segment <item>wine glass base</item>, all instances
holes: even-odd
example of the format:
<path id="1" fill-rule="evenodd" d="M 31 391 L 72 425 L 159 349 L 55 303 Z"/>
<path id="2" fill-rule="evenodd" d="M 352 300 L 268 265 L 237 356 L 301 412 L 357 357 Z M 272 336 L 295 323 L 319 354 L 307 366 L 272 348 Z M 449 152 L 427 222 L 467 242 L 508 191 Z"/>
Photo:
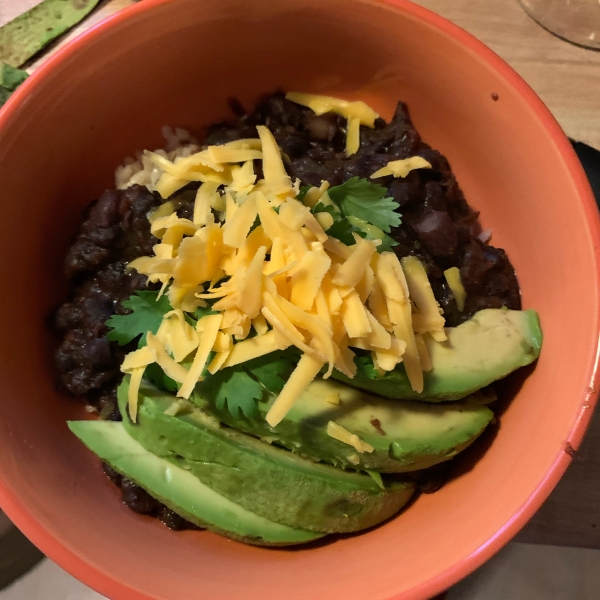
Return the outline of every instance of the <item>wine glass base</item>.
<path id="1" fill-rule="evenodd" d="M 590 49 L 600 50 L 600 3 L 596 0 L 518 0 L 521 6 L 530 17 L 546 30 L 560 38 L 573 44 Z"/>

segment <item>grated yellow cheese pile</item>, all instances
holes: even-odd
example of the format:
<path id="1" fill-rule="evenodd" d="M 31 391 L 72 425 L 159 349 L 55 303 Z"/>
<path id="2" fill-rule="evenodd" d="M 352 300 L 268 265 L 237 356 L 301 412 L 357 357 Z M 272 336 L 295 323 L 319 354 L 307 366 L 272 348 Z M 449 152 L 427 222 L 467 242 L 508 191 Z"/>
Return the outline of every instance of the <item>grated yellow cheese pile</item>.
<path id="1" fill-rule="evenodd" d="M 302 351 L 301 359 L 265 418 L 272 427 L 281 421 L 303 390 L 321 371 L 326 379 L 335 368 L 351 379 L 356 373 L 353 348 L 369 351 L 380 375 L 403 362 L 413 390 L 423 390 L 423 372 L 432 368 L 423 336 L 430 335 L 439 341 L 445 340 L 444 321 L 422 264 L 414 257 L 399 258 L 392 252 L 377 253 L 378 240 L 367 240 L 355 235 L 355 245 L 347 245 L 326 234 L 333 221 L 328 213 L 313 214 L 309 208 L 319 202 L 332 204 L 327 195 L 328 182 L 312 189 L 299 201 L 299 181 L 292 182 L 284 168 L 281 152 L 270 130 L 258 125 L 258 137 L 207 148 L 174 162 L 148 152 L 149 157 L 163 172 L 155 188 L 165 199 L 192 181 L 200 181 L 191 221 L 177 216 L 174 202 L 166 202 L 150 216 L 152 233 L 161 241 L 154 246 L 154 256 L 135 259 L 128 267 L 148 276 L 150 282 L 160 282 L 174 310 L 166 314 L 156 335 L 147 332 L 147 345 L 127 355 L 121 369 L 131 375 L 129 409 L 132 419 L 136 419 L 138 389 L 146 367 L 155 362 L 180 386 L 177 396 L 187 399 L 203 376 L 294 345 Z M 183 315 L 208 304 L 214 312 L 199 319 L 194 328 Z M 362 119 L 362 109 L 347 103 L 348 119 Z M 252 163 L 261 159 L 264 178 L 258 181 Z M 316 107 L 307 94 L 294 100 Z M 408 168 L 424 168 L 423 163 L 415 160 Z M 398 165 L 391 165 L 390 172 L 398 171 Z"/>

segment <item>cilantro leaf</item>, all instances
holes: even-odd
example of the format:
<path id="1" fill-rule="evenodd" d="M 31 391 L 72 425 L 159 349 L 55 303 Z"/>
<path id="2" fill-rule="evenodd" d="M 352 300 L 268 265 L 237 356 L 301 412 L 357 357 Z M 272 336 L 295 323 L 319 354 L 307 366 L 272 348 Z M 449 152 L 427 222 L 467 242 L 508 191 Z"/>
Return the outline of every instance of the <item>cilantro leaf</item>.
<path id="1" fill-rule="evenodd" d="M 356 356 L 354 360 L 355 364 L 357 368 L 357 374 L 365 377 L 369 379 L 376 380 L 380 378 L 379 374 L 375 369 L 371 355 L 365 355 L 363 356 Z"/>
<path id="2" fill-rule="evenodd" d="M 326 232 L 329 236 L 336 238 L 348 246 L 354 245 L 356 243 L 352 233 L 353 231 L 357 231 L 356 228 L 351 225 L 346 218 L 343 218 L 333 224 Z"/>
<path id="3" fill-rule="evenodd" d="M 358 177 L 353 177 L 340 186 L 331 187 L 328 191 L 329 196 L 341 210 L 343 216 L 354 216 L 381 229 L 389 234 L 391 228 L 401 224 L 401 215 L 394 210 L 400 206 L 392 198 L 386 197 L 387 189 L 379 184 L 372 183 L 366 179 L 362 179 Z"/>
<path id="4" fill-rule="evenodd" d="M 298 201 L 303 202 L 305 196 L 309 189 L 314 186 L 308 185 L 304 186 L 300 186 L 299 192 L 296 198 Z"/>
<path id="5" fill-rule="evenodd" d="M 179 388 L 178 384 L 171 378 L 165 374 L 161 367 L 156 363 L 152 363 L 147 366 L 144 372 L 144 377 L 162 391 L 176 393 Z"/>
<path id="6" fill-rule="evenodd" d="M 312 210 L 313 214 L 328 212 L 333 218 L 334 224 L 325 232 L 330 236 L 338 239 L 347 245 L 354 245 L 355 241 L 352 235 L 355 232 L 362 237 L 366 239 L 379 239 L 383 242 L 378 246 L 378 252 L 388 251 L 398 244 L 392 237 L 382 232 L 383 238 L 374 236 L 351 224 L 346 217 L 342 217 L 339 211 L 331 205 L 324 205 L 318 202 Z"/>
<path id="7" fill-rule="evenodd" d="M 333 219 L 333 225 L 326 230 L 327 234 L 330 236 L 338 239 L 347 245 L 354 245 L 355 241 L 351 233 L 356 230 L 348 221 L 345 217 L 342 217 L 340 210 L 336 207 L 332 205 L 326 205 L 320 202 L 318 202 L 312 209 L 312 214 L 325 213 L 330 214 Z"/>
<path id="8" fill-rule="evenodd" d="M 208 377 L 197 385 L 197 389 L 202 397 L 215 405 L 219 409 L 223 409 L 226 405 L 231 415 L 237 418 L 241 412 L 249 418 L 257 412 L 257 401 L 261 399 L 264 393 L 264 388 L 248 374 L 242 365 L 240 365 L 223 369 Z"/>
<path id="9" fill-rule="evenodd" d="M 399 244 L 390 236 L 384 233 L 383 238 L 370 235 L 366 232 L 355 227 L 353 227 L 353 231 L 356 231 L 358 235 L 368 240 L 380 240 L 381 242 L 377 248 L 377 251 L 380 253 L 386 251 L 390 251 L 393 247 Z"/>
<path id="10" fill-rule="evenodd" d="M 194 318 L 198 320 L 203 317 L 209 315 L 218 314 L 218 311 L 214 311 L 211 307 L 212 306 L 208 305 L 204 307 L 198 307 L 193 314 Z"/>
<path id="11" fill-rule="evenodd" d="M 131 311 L 128 315 L 113 315 L 106 321 L 106 325 L 111 329 L 106 336 L 107 340 L 116 342 L 120 345 L 126 345 L 140 336 L 145 336 L 147 331 L 157 332 L 164 314 L 171 310 L 171 306 L 167 297 L 163 296 L 157 300 L 158 292 L 152 291 L 138 291 L 123 303 L 123 307 Z"/>
<path id="12" fill-rule="evenodd" d="M 253 359 L 232 367 L 225 368 L 212 375 L 205 373 L 206 379 L 197 384 L 196 389 L 202 398 L 212 403 L 220 410 L 226 406 L 233 417 L 237 418 L 241 412 L 247 417 L 251 417 L 257 413 L 257 401 L 261 400 L 266 391 L 277 394 L 281 391 L 286 381 L 296 365 L 299 358 L 299 351 L 293 347 L 283 351 L 274 352 L 264 356 Z"/>
<path id="13" fill-rule="evenodd" d="M 325 204 L 318 202 L 312 209 L 313 214 L 326 212 L 332 216 L 333 224 L 327 231 L 328 235 L 336 238 L 349 246 L 355 243 L 352 233 L 357 233 L 362 237 L 368 239 L 381 239 L 382 243 L 378 247 L 379 252 L 388 251 L 398 244 L 392 237 L 384 233 L 401 224 L 400 214 L 394 211 L 399 205 L 390 198 L 384 197 L 387 192 L 386 188 L 378 184 L 372 183 L 365 179 L 354 177 L 343 184 L 329 189 L 330 198 L 335 202 L 335 206 Z M 364 230 L 349 222 L 348 217 L 355 218 L 380 229 L 383 236 L 374 237 Z M 303 193 L 302 198 L 309 187 Z"/>
<path id="14" fill-rule="evenodd" d="M 315 205 L 312 209 L 311 213 L 316 214 L 326 212 L 332 216 L 335 222 L 341 218 L 340 212 L 337 208 L 332 205 L 326 205 L 319 201 Z"/>
<path id="15" fill-rule="evenodd" d="M 267 355 L 253 359 L 242 364 L 244 368 L 259 382 L 270 392 L 278 394 L 282 389 L 295 367 L 300 357 L 300 352 L 295 348 L 289 348 L 283 351 L 273 352 Z"/>
<path id="16" fill-rule="evenodd" d="M 391 251 L 393 247 L 399 245 L 397 241 L 396 241 L 389 235 L 385 234 L 381 244 L 378 246 L 377 251 L 380 252 Z"/>

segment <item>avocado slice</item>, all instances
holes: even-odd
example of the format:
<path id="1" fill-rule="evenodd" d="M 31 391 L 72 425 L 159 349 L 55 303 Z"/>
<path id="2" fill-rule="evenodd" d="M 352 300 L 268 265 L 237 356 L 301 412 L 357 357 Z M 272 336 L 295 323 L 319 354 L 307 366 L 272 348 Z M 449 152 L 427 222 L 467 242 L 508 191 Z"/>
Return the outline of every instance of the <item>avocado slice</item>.
<path id="1" fill-rule="evenodd" d="M 513 371 L 536 360 L 541 352 L 542 334 L 538 315 L 534 310 L 518 311 L 503 309 L 486 309 L 476 313 L 473 318 L 454 328 L 446 328 L 448 340 L 440 343 L 427 336 L 427 345 L 433 365 L 432 371 L 424 373 L 424 388 L 422 393 L 413 392 L 402 364 L 379 378 L 374 370 L 368 375 L 363 371 L 350 379 L 334 369 L 333 377 L 350 385 L 392 399 L 405 399 L 435 402 L 460 399 L 506 376 Z"/>
<path id="2" fill-rule="evenodd" d="M 176 416 L 165 413 L 178 399 L 146 384 L 140 389 L 137 424 L 133 424 L 126 411 L 128 383 L 125 379 L 117 392 L 126 430 L 143 446 L 154 454 L 167 457 L 183 457 L 192 474 L 212 489 L 254 513 L 292 527 L 327 533 L 353 532 L 376 525 L 398 512 L 413 497 L 414 485 L 408 482 L 391 482 L 383 489 L 369 476 L 312 461 L 220 424 L 217 419 L 206 414 L 189 403 L 186 409 Z"/>
<path id="3" fill-rule="evenodd" d="M 0 60 L 16 67 L 20 66 L 55 39 L 73 27 L 87 16 L 98 4 L 99 0 L 44 0 L 0 28 Z"/>
<path id="4" fill-rule="evenodd" d="M 398 473 L 427 468 L 450 459 L 468 446 L 478 437 L 495 415 L 485 404 L 495 400 L 495 394 L 489 389 L 477 392 L 460 402 L 436 404 L 408 401 L 392 401 L 368 393 L 331 379 L 319 379 L 312 382 L 277 427 L 270 427 L 264 417 L 277 396 L 272 395 L 268 401 L 259 403 L 258 415 L 250 418 L 241 415 L 234 417 L 226 408 L 218 409 L 211 403 L 204 402 L 197 396 L 193 397 L 194 402 L 226 424 L 238 430 L 261 437 L 295 451 L 341 467 L 358 470 L 369 469 L 385 473 Z M 327 423 L 332 420 L 375 448 L 371 453 L 359 453 L 351 446 L 327 435 Z M 339 398 L 339 404 L 333 404 L 326 399 L 333 397 Z"/>
<path id="5" fill-rule="evenodd" d="M 255 514 L 219 494 L 204 484 L 186 468 L 185 461 L 171 461 L 157 456 L 145 449 L 127 433 L 122 423 L 103 421 L 72 421 L 68 423 L 71 431 L 91 450 L 114 469 L 146 490 L 170 508 L 190 521 L 231 538 L 258 545 L 286 545 L 306 543 L 322 537 L 320 534 L 286 526 Z"/>

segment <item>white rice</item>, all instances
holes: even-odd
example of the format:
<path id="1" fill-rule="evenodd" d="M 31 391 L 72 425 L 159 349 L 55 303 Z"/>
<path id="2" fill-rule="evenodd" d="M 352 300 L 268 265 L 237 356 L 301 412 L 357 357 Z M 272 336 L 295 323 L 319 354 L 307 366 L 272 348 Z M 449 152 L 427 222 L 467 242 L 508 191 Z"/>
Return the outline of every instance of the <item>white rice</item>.
<path id="1" fill-rule="evenodd" d="M 152 192 L 155 188 L 155 184 L 163 173 L 162 169 L 156 167 L 145 153 L 137 151 L 135 158 L 130 157 L 126 158 L 123 164 L 116 169 L 115 176 L 115 184 L 118 189 L 124 189 L 132 185 L 137 184 L 145 186 Z M 198 140 L 186 130 L 179 128 L 171 128 L 167 126 L 162 128 L 162 133 L 166 141 L 166 147 L 153 151 L 157 154 L 172 161 L 179 157 L 185 157 L 199 151 Z"/>
<path id="2" fill-rule="evenodd" d="M 492 230 L 488 229 L 483 231 L 478 235 L 478 238 L 481 242 L 485 244 L 489 242 L 492 236 Z"/>

